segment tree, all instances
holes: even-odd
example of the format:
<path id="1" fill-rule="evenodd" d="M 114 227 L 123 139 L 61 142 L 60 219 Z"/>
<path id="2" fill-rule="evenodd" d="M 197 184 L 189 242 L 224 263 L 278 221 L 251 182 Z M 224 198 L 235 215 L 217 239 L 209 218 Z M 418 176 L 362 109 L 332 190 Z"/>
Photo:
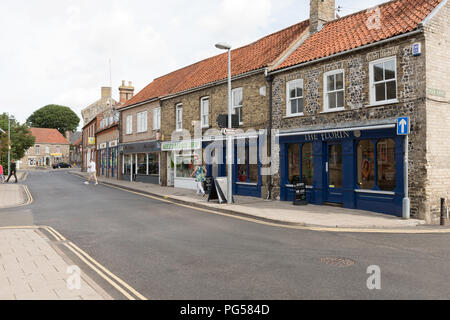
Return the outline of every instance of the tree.
<path id="1" fill-rule="evenodd" d="M 10 122 L 11 148 L 11 159 L 18 160 L 22 159 L 25 155 L 25 151 L 34 145 L 35 141 L 35 137 L 31 133 L 31 132 L 26 124 L 22 125 L 13 118 Z M 2 165 L 5 169 L 7 168 L 8 152 L 8 114 L 4 113 L 0 115 L 0 126 L 7 134 L 0 133 L 0 161 Z"/>
<path id="2" fill-rule="evenodd" d="M 75 132 L 80 122 L 80 118 L 69 107 L 58 105 L 48 105 L 36 111 L 27 119 L 27 123 L 32 127 L 43 128 L 50 128 L 57 129 L 64 137 L 67 131 Z"/>

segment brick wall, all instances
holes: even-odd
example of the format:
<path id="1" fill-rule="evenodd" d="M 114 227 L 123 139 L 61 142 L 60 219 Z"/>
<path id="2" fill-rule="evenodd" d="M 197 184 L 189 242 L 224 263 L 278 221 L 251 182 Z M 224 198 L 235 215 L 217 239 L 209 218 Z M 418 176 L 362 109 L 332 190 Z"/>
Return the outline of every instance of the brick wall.
<path id="1" fill-rule="evenodd" d="M 427 98 L 426 102 L 427 144 L 427 160 L 428 178 L 429 184 L 426 190 L 426 196 L 428 200 L 427 206 L 431 213 L 434 222 L 438 222 L 440 213 L 440 198 L 450 198 L 450 148 L 448 142 L 450 135 L 450 46 L 450 2 L 447 2 L 428 23 L 425 24 L 425 32 L 426 44 L 425 48 L 426 58 L 426 76 Z"/>
<path id="2" fill-rule="evenodd" d="M 154 140 L 156 139 L 156 132 L 153 128 L 153 109 L 159 107 L 159 101 L 153 102 L 129 109 L 125 110 L 120 113 L 121 121 L 121 143 L 125 143 L 134 142 Z M 137 130 L 137 113 L 147 111 L 147 131 L 138 133 Z M 132 134 L 126 134 L 126 120 L 129 115 L 132 115 L 133 121 L 133 128 Z"/>

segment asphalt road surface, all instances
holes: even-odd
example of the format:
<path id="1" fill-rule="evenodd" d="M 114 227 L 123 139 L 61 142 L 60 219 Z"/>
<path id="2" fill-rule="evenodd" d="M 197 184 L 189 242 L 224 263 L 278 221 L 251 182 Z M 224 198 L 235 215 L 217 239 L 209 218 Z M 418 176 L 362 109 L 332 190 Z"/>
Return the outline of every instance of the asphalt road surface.
<path id="1" fill-rule="evenodd" d="M 31 172 L 26 183 L 34 197 L 34 203 L 26 208 L 0 211 L 0 218 L 33 220 L 35 224 L 53 227 L 149 299 L 370 299 L 450 299 L 450 256 L 450 234 L 409 235 L 405 234 L 363 234 L 319 232 L 275 227 L 204 212 L 153 199 L 102 185 L 85 185 L 81 178 L 71 175 L 67 171 Z M 367 285 L 367 268 L 373 265 L 379 266 L 381 273 L 381 290 L 368 290 Z M 333 257 L 346 258 L 344 267 L 333 263 Z"/>

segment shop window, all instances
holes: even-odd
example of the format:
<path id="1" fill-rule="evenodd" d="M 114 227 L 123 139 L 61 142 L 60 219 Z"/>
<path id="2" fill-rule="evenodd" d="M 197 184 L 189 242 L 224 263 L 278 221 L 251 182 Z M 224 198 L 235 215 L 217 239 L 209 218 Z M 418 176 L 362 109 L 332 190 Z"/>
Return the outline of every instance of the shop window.
<path id="1" fill-rule="evenodd" d="M 336 111 L 344 108 L 344 70 L 336 70 L 329 72 L 325 73 L 324 78 L 324 90 L 325 92 L 324 111 Z"/>
<path id="2" fill-rule="evenodd" d="M 306 185 L 313 186 L 314 184 L 314 164 L 313 147 L 313 143 L 307 143 L 303 145 L 302 150 L 302 182 L 306 184 Z"/>
<path id="3" fill-rule="evenodd" d="M 142 175 L 146 175 L 147 173 L 147 158 L 146 154 L 138 154 L 137 159 L 139 160 L 137 161 L 138 167 L 138 174 Z"/>
<path id="4" fill-rule="evenodd" d="M 131 173 L 131 155 L 125 155 L 124 158 L 124 174 L 126 175 L 130 175 Z"/>
<path id="5" fill-rule="evenodd" d="M 149 175 L 159 175 L 159 157 L 158 153 L 149 153 L 148 156 L 149 162 L 148 160 L 149 166 Z"/>
<path id="6" fill-rule="evenodd" d="M 358 186 L 362 189 L 372 189 L 375 185 L 375 168 L 374 147 L 374 143 L 369 140 L 360 140 L 357 145 L 357 172 Z"/>
<path id="7" fill-rule="evenodd" d="M 257 148 L 257 144 L 254 142 L 250 144 L 248 139 L 246 141 L 242 141 L 238 143 L 237 148 L 237 170 L 238 182 L 249 183 L 258 183 L 258 162 L 257 155 L 258 153 Z"/>
<path id="8" fill-rule="evenodd" d="M 178 178 L 191 178 L 191 175 L 194 169 L 194 156 L 192 155 L 176 155 L 175 160 L 176 158 L 176 171 L 175 169 L 176 174 L 175 177 Z"/>
<path id="9" fill-rule="evenodd" d="M 377 146 L 377 183 L 380 190 L 387 191 L 393 191 L 396 186 L 396 172 L 395 149 L 395 143 L 393 139 L 383 139 L 378 141 Z"/>
<path id="10" fill-rule="evenodd" d="M 374 104 L 396 102 L 397 96 L 397 84 L 396 61 L 396 57 L 387 58 L 378 60 L 370 63 L 370 85 L 371 103 Z"/>
<path id="11" fill-rule="evenodd" d="M 288 180 L 290 184 L 295 184 L 299 182 L 300 182 L 300 146 L 297 144 L 289 144 L 288 147 Z"/>

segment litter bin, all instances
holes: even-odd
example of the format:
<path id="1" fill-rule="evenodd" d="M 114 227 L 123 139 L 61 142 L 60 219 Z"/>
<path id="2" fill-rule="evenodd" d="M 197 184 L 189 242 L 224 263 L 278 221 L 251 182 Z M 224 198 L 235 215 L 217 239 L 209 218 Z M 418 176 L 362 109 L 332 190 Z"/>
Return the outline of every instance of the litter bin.
<path id="1" fill-rule="evenodd" d="M 307 205 L 306 192 L 306 185 L 303 183 L 296 183 L 294 187 L 295 192 L 293 205 Z"/>

